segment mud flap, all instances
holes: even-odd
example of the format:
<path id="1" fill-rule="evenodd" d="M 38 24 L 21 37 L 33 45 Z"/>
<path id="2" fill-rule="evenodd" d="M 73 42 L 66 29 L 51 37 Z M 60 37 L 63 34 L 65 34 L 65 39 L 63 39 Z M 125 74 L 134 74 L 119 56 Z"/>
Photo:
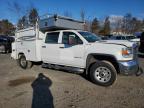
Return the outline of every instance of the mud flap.
<path id="1" fill-rule="evenodd" d="M 139 76 L 143 74 L 143 70 L 140 66 L 139 69 L 136 73 L 135 72 L 136 76 Z"/>

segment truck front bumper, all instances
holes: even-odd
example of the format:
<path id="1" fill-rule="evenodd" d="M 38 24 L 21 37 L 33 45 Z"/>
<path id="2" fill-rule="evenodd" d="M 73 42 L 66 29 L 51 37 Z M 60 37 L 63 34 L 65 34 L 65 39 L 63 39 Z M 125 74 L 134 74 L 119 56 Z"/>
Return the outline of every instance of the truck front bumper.
<path id="1" fill-rule="evenodd" d="M 126 75 L 131 75 L 136 74 L 139 70 L 139 65 L 137 60 L 133 60 L 129 61 L 119 62 L 119 65 L 120 73 Z"/>

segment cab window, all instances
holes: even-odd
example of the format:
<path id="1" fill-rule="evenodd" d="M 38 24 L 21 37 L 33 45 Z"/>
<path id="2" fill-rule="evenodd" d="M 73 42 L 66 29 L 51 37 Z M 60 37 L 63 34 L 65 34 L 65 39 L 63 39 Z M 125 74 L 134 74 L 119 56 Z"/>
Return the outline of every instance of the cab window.
<path id="1" fill-rule="evenodd" d="M 63 32 L 62 43 L 64 44 L 75 45 L 79 44 L 83 44 L 82 40 L 74 33 L 72 32 Z"/>
<path id="2" fill-rule="evenodd" d="M 53 33 L 47 33 L 46 40 L 45 38 L 45 43 L 55 44 L 58 43 L 59 33 L 60 32 L 55 32 Z"/>

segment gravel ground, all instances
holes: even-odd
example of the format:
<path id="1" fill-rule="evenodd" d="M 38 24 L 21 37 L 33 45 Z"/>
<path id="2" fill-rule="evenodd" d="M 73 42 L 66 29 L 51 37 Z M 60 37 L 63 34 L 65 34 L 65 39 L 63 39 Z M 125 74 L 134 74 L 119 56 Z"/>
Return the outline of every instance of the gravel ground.
<path id="1" fill-rule="evenodd" d="M 124 76 L 118 75 L 117 81 L 112 86 L 108 87 L 102 87 L 94 84 L 90 82 L 83 77 L 79 75 L 73 74 L 67 72 L 41 68 L 41 66 L 39 65 L 35 65 L 31 68 L 33 69 L 25 70 L 24 70 L 18 67 L 16 61 L 11 59 L 9 53 L 8 55 L 0 54 L 0 108 L 50 108 L 54 106 L 56 108 L 144 108 L 144 75 L 138 77 L 134 76 Z M 141 67 L 142 65 L 144 68 L 144 59 L 140 59 L 141 63 Z"/>

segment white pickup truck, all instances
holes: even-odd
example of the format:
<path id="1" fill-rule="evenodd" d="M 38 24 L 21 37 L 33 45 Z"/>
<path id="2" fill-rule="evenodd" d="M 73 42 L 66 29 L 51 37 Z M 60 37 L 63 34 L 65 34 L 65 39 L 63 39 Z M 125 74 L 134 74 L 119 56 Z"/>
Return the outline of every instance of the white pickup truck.
<path id="1" fill-rule="evenodd" d="M 137 47 L 134 43 L 122 40 L 111 40 L 103 41 L 97 36 L 89 32 L 81 30 L 71 30 L 73 29 L 65 30 L 59 30 L 42 32 L 37 25 L 35 27 L 31 27 L 24 29 L 16 31 L 15 36 L 16 34 L 16 39 L 12 46 L 12 52 L 11 57 L 17 60 L 19 65 L 24 69 L 30 68 L 33 62 L 42 62 L 42 67 L 46 67 L 60 69 L 64 69 L 79 73 L 84 73 L 90 77 L 91 81 L 99 85 L 105 86 L 109 86 L 113 84 L 117 77 L 117 73 L 121 73 L 127 75 L 132 74 L 136 74 L 139 69 L 139 64 L 137 59 L 136 52 Z M 41 26 L 45 28 L 45 29 L 52 24 L 58 25 L 62 27 L 62 26 L 71 27 L 78 29 L 81 27 L 81 23 L 77 21 L 70 19 L 61 18 L 54 17 L 49 18 L 49 23 L 44 22 L 48 20 L 42 20 Z"/>

